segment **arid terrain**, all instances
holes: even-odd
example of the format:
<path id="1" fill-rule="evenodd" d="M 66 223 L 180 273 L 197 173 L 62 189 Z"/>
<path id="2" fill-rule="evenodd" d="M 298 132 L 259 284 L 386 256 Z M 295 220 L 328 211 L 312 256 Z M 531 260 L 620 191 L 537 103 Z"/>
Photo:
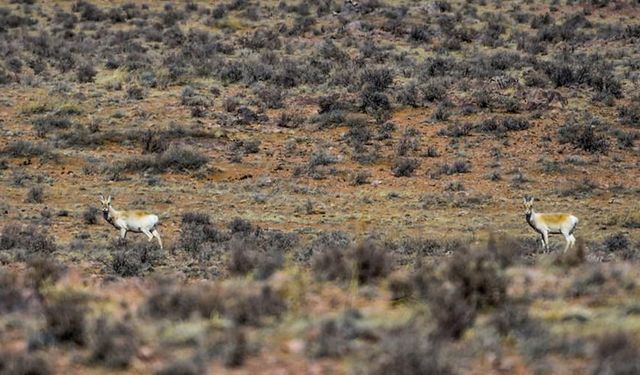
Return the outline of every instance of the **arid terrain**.
<path id="1" fill-rule="evenodd" d="M 555 1 L 249 0 L 164 2 L 0 0 L 0 374 L 531 374 L 640 374 L 640 5 L 637 1 L 577 0 Z M 533 196 L 536 212 L 564 212 L 578 216 L 577 245 L 564 253 L 565 239 L 551 234 L 551 251 L 542 252 L 540 237 L 525 221 L 524 196 Z M 99 196 L 111 196 L 115 210 L 143 210 L 159 216 L 164 249 L 137 232 L 123 238 L 104 218 Z"/>

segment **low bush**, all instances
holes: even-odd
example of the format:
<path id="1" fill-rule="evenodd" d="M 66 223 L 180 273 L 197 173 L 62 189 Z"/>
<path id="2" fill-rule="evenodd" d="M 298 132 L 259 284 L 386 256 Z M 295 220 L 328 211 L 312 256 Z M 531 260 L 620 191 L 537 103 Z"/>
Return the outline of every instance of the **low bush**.
<path id="1" fill-rule="evenodd" d="M 29 141 L 20 140 L 9 144 L 2 150 L 2 154 L 12 157 L 39 157 L 44 160 L 56 160 L 58 155 L 54 153 L 48 145 L 44 144 L 35 144 Z"/>
<path id="2" fill-rule="evenodd" d="M 417 159 L 403 158 L 395 158 L 391 171 L 394 177 L 411 177 L 420 164 L 420 163 Z"/>
<path id="3" fill-rule="evenodd" d="M 86 342 L 86 330 L 87 296 L 74 291 L 66 291 L 49 297 L 45 300 L 44 309 L 44 314 L 46 321 L 45 331 L 60 342 L 69 342 L 84 346 Z"/>
<path id="4" fill-rule="evenodd" d="M 83 212 L 82 217 L 85 224 L 90 225 L 96 225 L 98 222 L 99 215 L 101 212 L 98 208 L 91 206 L 92 207 L 87 207 L 85 211 Z"/>
<path id="5" fill-rule="evenodd" d="M 97 75 L 97 71 L 95 69 L 92 64 L 89 63 L 83 64 L 78 68 L 76 76 L 79 83 L 88 83 L 93 82 L 96 75 Z"/>
<path id="6" fill-rule="evenodd" d="M 112 322 L 108 321 L 106 317 L 102 317 L 97 320 L 91 347 L 91 353 L 90 358 L 91 362 L 99 364 L 111 369 L 124 369 L 128 367 L 137 352 L 138 344 L 137 333 L 135 328 L 131 322 L 127 321 L 120 321 Z"/>
<path id="7" fill-rule="evenodd" d="M 25 200 L 26 203 L 43 203 L 44 199 L 44 189 L 40 186 L 34 186 L 29 189 L 29 190 L 26 195 Z"/>
<path id="8" fill-rule="evenodd" d="M 640 369 L 640 348 L 636 341 L 637 337 L 622 332 L 606 334 L 598 343 L 595 355 L 593 374 L 610 374 L 621 375 L 637 373 Z"/>
<path id="9" fill-rule="evenodd" d="M 317 278 L 321 280 L 333 280 L 348 281 L 354 279 L 361 283 L 369 283 L 388 275 L 391 270 L 391 258 L 387 251 L 372 241 L 366 240 L 358 245 L 348 248 L 343 247 L 341 242 L 328 243 L 316 248 L 311 259 L 311 266 Z"/>
<path id="10" fill-rule="evenodd" d="M 592 153 L 606 153 L 609 148 L 609 143 L 606 137 L 596 133 L 592 126 L 587 125 L 585 126 L 570 122 L 558 128 L 558 141 L 562 144 L 570 143 L 572 145 L 576 148 Z"/>
<path id="11" fill-rule="evenodd" d="M 470 135 L 473 128 L 472 124 L 451 124 L 446 127 L 442 128 L 436 133 L 441 136 L 456 138 L 462 137 Z"/>
<path id="12" fill-rule="evenodd" d="M 453 364 L 448 361 L 443 351 L 444 347 L 441 342 L 436 342 L 418 329 L 410 326 L 396 331 L 385 334 L 378 349 L 372 352 L 363 368 L 367 369 L 361 373 L 376 375 L 392 374 L 402 375 L 428 374 L 451 375 L 456 374 Z"/>
<path id="13" fill-rule="evenodd" d="M 46 115 L 48 116 L 39 117 L 32 121 L 38 137 L 45 137 L 51 130 L 66 129 L 71 126 L 71 122 L 68 118 L 57 115 Z"/>
<path id="14" fill-rule="evenodd" d="M 23 352 L 19 352 L 19 353 L 7 351 L 8 352 L 0 352 L 0 373 L 4 374 L 19 375 L 51 375 L 55 373 L 48 360 L 41 353 Z"/>
<path id="15" fill-rule="evenodd" d="M 170 363 L 166 365 L 161 369 L 155 372 L 155 375 L 201 375 L 205 373 L 202 365 L 199 360 L 195 359 L 196 360 L 177 360 Z"/>
<path id="16" fill-rule="evenodd" d="M 57 246 L 54 240 L 46 231 L 34 226 L 28 226 L 26 227 L 13 224 L 9 224 L 4 227 L 0 236 L 0 250 L 19 249 L 25 250 L 30 254 L 50 254 L 57 250 Z"/>
<path id="17" fill-rule="evenodd" d="M 127 240 L 119 239 L 110 244 L 109 250 L 112 255 L 110 259 L 107 263 L 107 270 L 122 277 L 128 277 L 139 276 L 152 270 L 155 265 L 159 262 L 163 255 L 158 245 L 155 241 L 151 242 L 147 241 L 131 242 Z"/>
<path id="18" fill-rule="evenodd" d="M 190 148 L 182 146 L 173 146 L 173 145 L 159 155 L 134 157 L 117 164 L 110 170 L 115 171 L 122 171 L 126 172 L 150 170 L 154 172 L 163 173 L 167 171 L 182 172 L 194 171 L 206 165 L 209 161 L 209 157 Z"/>
<path id="19" fill-rule="evenodd" d="M 8 313 L 22 308 L 26 306 L 27 300 L 26 296 L 15 272 L 4 267 L 0 267 L 0 313 Z"/>

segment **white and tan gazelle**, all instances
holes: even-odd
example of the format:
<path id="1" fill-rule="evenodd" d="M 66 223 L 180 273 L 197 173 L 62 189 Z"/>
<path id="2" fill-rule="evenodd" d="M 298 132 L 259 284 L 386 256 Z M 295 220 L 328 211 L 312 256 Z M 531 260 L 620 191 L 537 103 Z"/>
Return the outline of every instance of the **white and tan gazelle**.
<path id="1" fill-rule="evenodd" d="M 113 208 L 111 204 L 111 196 L 105 199 L 103 195 L 100 195 L 104 219 L 120 231 L 121 238 L 125 238 L 128 231 L 139 233 L 144 233 L 150 242 L 154 237 L 157 239 L 161 249 L 163 248 L 162 240 L 155 226 L 159 223 L 159 216 L 138 210 L 123 210 L 119 211 Z"/>
<path id="2" fill-rule="evenodd" d="M 545 251 L 549 250 L 548 234 L 562 234 L 567 242 L 564 251 L 565 252 L 571 247 L 573 247 L 576 241 L 573 233 L 579 221 L 577 217 L 566 213 L 538 213 L 533 210 L 533 197 L 528 198 L 524 197 L 525 212 L 525 216 L 528 223 L 533 229 L 541 235 Z"/>

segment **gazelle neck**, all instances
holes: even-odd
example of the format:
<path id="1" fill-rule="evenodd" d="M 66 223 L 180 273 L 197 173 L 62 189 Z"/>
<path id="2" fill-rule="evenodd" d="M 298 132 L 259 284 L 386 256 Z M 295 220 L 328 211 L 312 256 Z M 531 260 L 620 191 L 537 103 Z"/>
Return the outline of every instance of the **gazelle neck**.
<path id="1" fill-rule="evenodd" d="M 108 209 L 108 213 L 105 215 L 105 219 L 110 222 L 114 220 L 114 218 L 120 213 L 110 205 L 109 205 Z"/>

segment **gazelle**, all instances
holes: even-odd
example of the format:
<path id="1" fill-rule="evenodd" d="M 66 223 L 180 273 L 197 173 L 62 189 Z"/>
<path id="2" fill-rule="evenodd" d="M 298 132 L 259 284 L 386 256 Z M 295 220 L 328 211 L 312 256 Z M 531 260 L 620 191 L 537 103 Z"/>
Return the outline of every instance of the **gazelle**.
<path id="1" fill-rule="evenodd" d="M 549 249 L 548 234 L 562 234 L 565 238 L 567 242 L 564 251 L 565 252 L 576 243 L 573 233 L 579 221 L 577 217 L 566 213 L 536 213 L 532 207 L 534 199 L 532 196 L 530 199 L 524 198 L 525 212 L 525 216 L 529 225 L 541 235 L 544 249 L 548 251 Z"/>
<path id="2" fill-rule="evenodd" d="M 120 231 L 121 238 L 125 238 L 128 231 L 139 233 L 144 233 L 150 242 L 155 237 L 157 239 L 161 249 L 163 248 L 162 241 L 158 232 L 155 227 L 159 220 L 158 216 L 156 215 L 137 210 L 119 211 L 113 208 L 111 204 L 111 195 L 106 200 L 103 195 L 100 195 L 101 205 L 102 203 L 103 216 L 107 222 L 108 222 Z"/>

